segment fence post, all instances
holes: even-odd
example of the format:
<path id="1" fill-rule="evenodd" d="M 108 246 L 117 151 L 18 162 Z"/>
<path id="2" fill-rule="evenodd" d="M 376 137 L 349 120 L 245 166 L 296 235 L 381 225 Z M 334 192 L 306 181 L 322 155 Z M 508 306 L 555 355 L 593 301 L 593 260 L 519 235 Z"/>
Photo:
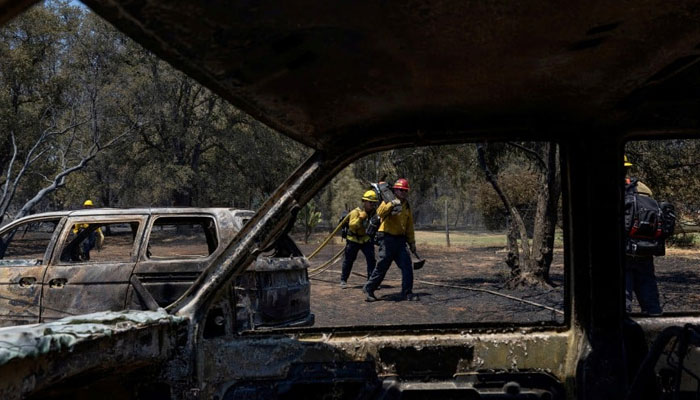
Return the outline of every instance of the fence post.
<path id="1" fill-rule="evenodd" d="M 446 198 L 445 201 L 445 223 L 446 241 L 447 247 L 450 247 L 449 225 L 448 214 L 448 202 Z"/>

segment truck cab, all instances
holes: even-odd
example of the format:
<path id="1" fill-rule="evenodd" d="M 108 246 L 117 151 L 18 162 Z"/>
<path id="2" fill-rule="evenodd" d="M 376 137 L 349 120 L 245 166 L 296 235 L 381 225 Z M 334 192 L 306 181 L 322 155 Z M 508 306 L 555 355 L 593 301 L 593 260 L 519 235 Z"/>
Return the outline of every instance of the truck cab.
<path id="1" fill-rule="evenodd" d="M 700 138 L 697 106 L 700 102 L 700 11 L 695 0 L 630 2 L 578 1 L 564 3 L 495 1 L 389 2 L 358 1 L 329 4 L 300 1 L 250 2 L 138 0 L 84 0 L 87 6 L 132 38 L 270 128 L 308 147 L 311 154 L 264 202 L 178 298 L 161 315 L 135 310 L 107 320 L 100 314 L 51 322 L 40 331 L 20 327 L 3 329 L 0 335 L 40 343 L 60 339 L 58 333 L 81 338 L 67 347 L 43 351 L 14 353 L 0 362 L 0 394 L 7 398 L 97 397 L 117 390 L 126 398 L 284 399 L 288 398 L 351 399 L 481 398 L 502 399 L 638 399 L 695 398 L 698 391 L 698 309 L 652 316 L 625 311 L 624 192 L 624 147 L 631 141 Z M 537 141 L 557 145 L 560 157 L 564 282 L 561 320 L 530 322 L 473 322 L 313 327 L 295 327 L 240 333 L 207 330 L 207 323 L 234 283 L 259 256 L 276 245 L 305 205 L 344 168 L 360 158 L 382 151 L 468 143 L 485 144 Z M 138 269 L 136 253 L 124 264 L 146 287 L 158 285 L 157 259 Z M 35 3 L 31 0 L 0 0 L 0 24 Z M 26 290 L 31 308 L 17 319 L 27 320 L 41 313 L 39 291 Z M 85 318 L 100 327 L 87 337 L 78 335 Z M 33 253 L 32 260 L 61 260 L 60 253 Z M 32 262 L 21 274 L 37 274 L 44 264 Z M 26 286 L 33 283 L 14 275 L 4 280 Z M 164 290 L 154 292 L 154 300 L 173 298 Z M 141 257 L 149 252 L 143 243 L 136 247 Z M 51 280 L 41 280 L 45 291 L 51 289 Z"/>

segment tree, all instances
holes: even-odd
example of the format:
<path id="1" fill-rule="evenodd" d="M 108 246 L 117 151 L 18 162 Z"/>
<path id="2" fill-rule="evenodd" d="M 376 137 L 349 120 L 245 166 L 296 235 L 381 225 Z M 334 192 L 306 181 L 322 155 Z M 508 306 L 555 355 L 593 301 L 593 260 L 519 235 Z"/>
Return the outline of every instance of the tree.
<path id="1" fill-rule="evenodd" d="M 52 192 L 65 185 L 68 176 L 84 168 L 100 153 L 112 147 L 129 133 L 129 129 L 105 131 L 98 116 L 97 89 L 91 92 L 86 91 L 86 85 L 77 84 L 73 74 L 71 51 L 74 47 L 82 15 L 78 9 L 61 2 L 52 2 L 34 8 L 2 29 L 0 51 L 0 86 L 3 94 L 0 100 L 3 116 L 0 124 L 11 152 L 3 158 L 0 200 L 0 222 L 9 215 L 9 210 L 13 203 L 18 211 L 13 215 L 17 218 L 27 214 Z M 19 202 L 14 200 L 21 193 Z"/>
<path id="2" fill-rule="evenodd" d="M 527 228 L 519 210 L 515 206 L 501 186 L 497 177 L 491 170 L 487 161 L 487 147 L 481 144 L 477 145 L 477 157 L 487 180 L 501 199 L 508 224 L 507 243 L 508 252 L 505 261 L 511 269 L 511 277 L 507 283 L 508 287 L 515 287 L 524 285 L 539 286 L 551 286 L 549 271 L 553 256 L 556 223 L 558 216 L 558 205 L 560 194 L 560 178 L 557 145 L 548 143 L 508 143 L 511 147 L 519 151 L 530 159 L 539 176 L 537 188 L 536 207 L 532 239 L 529 240 Z"/>
<path id="3" fill-rule="evenodd" d="M 38 208 L 66 208 L 92 197 L 100 206 L 183 205 L 258 207 L 311 151 L 301 145 L 269 129 L 149 53 L 93 14 L 64 1 L 49 1 L 30 10 L 0 30 L 0 146 L 8 151 L 0 152 L 0 219 L 24 214 Z"/>
<path id="4" fill-rule="evenodd" d="M 321 215 L 320 211 L 317 211 L 313 201 L 308 203 L 298 212 L 297 217 L 297 225 L 300 225 L 304 233 L 304 242 L 307 243 L 311 234 L 312 234 L 314 229 L 321 221 Z"/>

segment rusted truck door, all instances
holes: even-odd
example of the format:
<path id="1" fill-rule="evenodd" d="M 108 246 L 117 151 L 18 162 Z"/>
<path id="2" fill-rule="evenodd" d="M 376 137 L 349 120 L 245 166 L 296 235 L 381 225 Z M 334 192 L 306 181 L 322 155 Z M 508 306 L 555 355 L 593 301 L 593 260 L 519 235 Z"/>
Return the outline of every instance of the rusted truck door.
<path id="1" fill-rule="evenodd" d="M 41 288 L 42 280 L 53 246 L 62 217 L 50 217 L 48 218 L 34 219 L 7 226 L 0 234 L 0 326 L 8 326 L 35 323 L 39 321 Z"/>
<path id="2" fill-rule="evenodd" d="M 44 277 L 41 310 L 41 321 L 47 321 L 69 316 L 99 311 L 120 310 L 124 308 L 129 279 L 133 270 L 147 216 L 143 215 L 121 215 L 106 217 L 74 217 L 69 219 L 63 229 L 57 244 L 54 254 Z M 100 232 L 104 237 L 104 243 L 100 247 Z"/>
<path id="3" fill-rule="evenodd" d="M 217 219 L 212 215 L 205 214 L 177 215 L 164 214 L 152 216 L 138 263 L 134 271 L 134 277 L 150 295 L 161 308 L 172 303 L 184 293 L 197 278 L 203 269 L 210 265 L 221 240 L 217 231 Z M 127 308 L 134 309 L 149 308 L 131 286 L 127 301 Z"/>

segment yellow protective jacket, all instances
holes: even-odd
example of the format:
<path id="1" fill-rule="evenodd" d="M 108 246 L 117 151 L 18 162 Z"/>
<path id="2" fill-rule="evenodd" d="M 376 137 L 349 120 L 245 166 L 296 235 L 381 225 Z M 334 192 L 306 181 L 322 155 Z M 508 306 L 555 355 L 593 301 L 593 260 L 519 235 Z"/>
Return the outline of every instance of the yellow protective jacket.
<path id="1" fill-rule="evenodd" d="M 347 240 L 362 244 L 367 242 L 371 239 L 366 233 L 366 228 L 368 224 L 370 216 L 359 207 L 350 211 L 348 222 L 349 227 L 348 231 Z"/>
<path id="2" fill-rule="evenodd" d="M 97 234 L 97 239 L 96 246 L 99 248 L 97 249 L 101 248 L 104 242 L 104 235 L 101 230 L 101 228 L 98 228 L 95 230 Z M 73 233 L 77 235 L 80 230 L 83 229 L 87 229 L 89 226 L 89 224 L 75 224 L 73 228 Z"/>
<path id="3" fill-rule="evenodd" d="M 403 200 L 401 212 L 395 215 L 390 215 L 393 208 L 392 203 L 382 202 L 381 204 L 377 209 L 377 213 L 381 219 L 381 223 L 378 231 L 398 236 L 406 236 L 407 243 L 411 244 L 415 244 L 415 238 L 413 218 L 409 203 Z"/>

